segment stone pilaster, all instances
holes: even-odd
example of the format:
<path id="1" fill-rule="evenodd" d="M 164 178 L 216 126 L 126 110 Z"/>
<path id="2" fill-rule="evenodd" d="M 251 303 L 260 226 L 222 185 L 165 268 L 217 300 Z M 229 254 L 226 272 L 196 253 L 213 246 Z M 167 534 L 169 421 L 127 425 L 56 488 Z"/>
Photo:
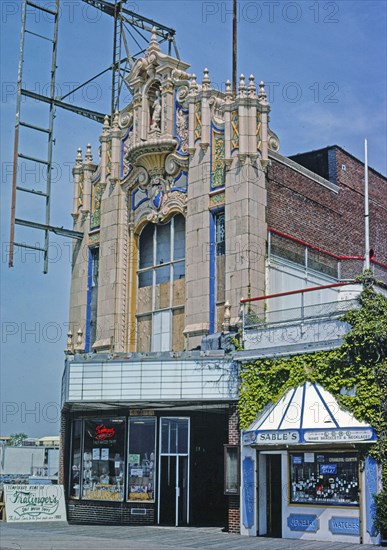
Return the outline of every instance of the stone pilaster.
<path id="1" fill-rule="evenodd" d="M 84 218 L 90 213 L 91 209 L 91 182 L 93 174 L 97 168 L 96 164 L 93 163 L 93 159 L 91 150 L 91 146 L 92 145 L 88 144 L 86 150 L 83 166 L 84 181 L 83 188 L 83 194 L 82 215 Z"/>
<path id="2" fill-rule="evenodd" d="M 103 129 L 102 133 L 100 137 L 101 149 L 101 176 L 100 183 L 105 186 L 106 181 L 106 177 L 108 158 L 107 160 L 108 144 L 110 140 L 110 134 L 109 119 L 107 115 L 106 115 L 104 120 Z"/>
<path id="3" fill-rule="evenodd" d="M 204 152 L 208 148 L 210 141 L 210 124 L 211 120 L 209 103 L 209 99 L 211 95 L 210 81 L 209 77 L 209 73 L 208 69 L 204 69 L 204 75 L 202 83 L 202 92 L 201 96 L 202 104 L 201 108 L 202 118 L 202 132 L 200 146 Z"/>
<path id="4" fill-rule="evenodd" d="M 226 203 L 225 212 L 226 234 L 226 266 L 225 270 L 226 286 L 226 298 L 231 305 L 231 324 L 235 324 L 238 320 L 240 299 L 263 294 L 265 287 L 265 258 L 267 225 L 266 220 L 266 200 L 265 175 L 259 164 L 247 156 L 243 158 L 243 163 L 236 161 L 231 169 L 226 174 Z"/>
<path id="5" fill-rule="evenodd" d="M 259 103 L 259 108 L 261 115 L 261 145 L 262 153 L 261 164 L 264 169 L 267 165 L 269 160 L 268 155 L 268 115 L 270 111 L 270 107 L 268 103 L 263 80 L 260 83 L 260 88 L 258 97 Z"/>
<path id="6" fill-rule="evenodd" d="M 78 148 L 76 158 L 75 164 L 72 171 L 73 177 L 74 186 L 73 201 L 73 210 L 72 215 L 74 222 L 74 227 L 78 226 L 77 225 L 77 221 L 79 216 L 79 209 L 82 203 L 80 202 L 83 200 L 82 193 L 80 193 L 80 184 L 83 188 L 83 177 L 82 156 L 82 152 L 81 148 Z"/>

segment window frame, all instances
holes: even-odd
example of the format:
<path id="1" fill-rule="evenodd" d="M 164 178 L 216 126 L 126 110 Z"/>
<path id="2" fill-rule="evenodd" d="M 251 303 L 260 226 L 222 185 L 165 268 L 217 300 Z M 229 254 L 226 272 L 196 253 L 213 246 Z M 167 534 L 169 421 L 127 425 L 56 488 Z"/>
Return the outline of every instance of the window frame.
<path id="1" fill-rule="evenodd" d="M 156 416 L 147 416 L 141 415 L 137 416 L 133 416 L 129 415 L 127 422 L 127 439 L 126 462 L 126 479 L 125 483 L 126 493 L 125 497 L 126 501 L 132 503 L 136 502 L 147 503 L 155 503 L 157 494 L 157 426 L 158 422 Z M 130 479 L 129 470 L 130 466 L 129 459 L 129 454 L 138 454 L 136 453 L 130 453 L 131 447 L 130 449 L 131 427 L 130 425 L 132 420 L 135 421 L 150 420 L 148 419 L 152 419 L 154 424 L 154 461 L 153 470 L 153 499 L 130 499 L 129 496 L 131 493 L 129 489 L 130 483 Z"/>
<path id="2" fill-rule="evenodd" d="M 151 317 L 150 351 L 171 351 L 173 342 L 173 312 L 179 310 L 184 310 L 185 303 L 174 305 L 174 298 L 173 285 L 176 280 L 185 279 L 186 273 L 186 243 L 185 239 L 186 219 L 182 213 L 177 213 L 164 224 L 152 224 L 152 264 L 144 268 L 140 268 L 141 258 L 141 237 L 146 225 L 142 230 L 138 238 L 139 255 L 136 274 L 137 286 L 137 294 L 140 288 L 152 287 L 151 294 L 151 303 L 149 311 L 138 313 L 138 294 L 136 305 L 136 326 L 142 318 Z M 162 349 L 155 349 L 154 319 L 159 313 L 162 318 L 162 312 L 170 312 L 169 319 L 168 342 L 163 344 Z M 157 283 L 157 277 L 164 268 L 169 268 L 169 295 L 168 306 L 164 307 L 156 307 L 156 290 L 158 285 L 163 283 Z M 158 257 L 158 227 L 169 227 L 169 256 L 168 261 L 157 263 Z M 182 258 L 175 259 L 176 246 L 175 235 L 175 224 L 178 217 L 183 220 L 184 242 L 184 254 Z M 152 284 L 148 285 L 140 286 L 140 276 L 145 273 L 151 273 Z M 179 278 L 175 278 L 176 266 L 184 265 L 184 276 L 180 275 Z M 159 334 L 167 335 L 166 331 Z"/>
<path id="3" fill-rule="evenodd" d="M 240 446 L 237 444 L 224 444 L 224 495 L 231 496 L 240 496 L 240 466 L 241 468 L 240 459 Z M 230 456 L 232 455 L 228 452 L 232 450 L 233 451 L 237 451 L 236 469 L 237 477 L 237 487 L 236 492 L 228 488 L 230 484 L 228 480 L 227 469 L 227 464 L 229 463 L 231 464 Z"/>
<path id="4" fill-rule="evenodd" d="M 301 449 L 298 451 L 295 450 L 288 453 L 288 480 L 289 484 L 288 499 L 289 506 L 300 506 L 327 507 L 331 508 L 335 507 L 344 508 L 359 508 L 360 504 L 360 473 L 359 469 L 360 465 L 360 454 L 355 450 L 309 450 L 316 456 L 314 461 L 315 467 L 314 477 L 315 475 L 317 484 L 317 479 L 322 476 L 329 476 L 338 478 L 342 474 L 326 473 L 322 474 L 318 472 L 318 467 L 317 455 L 323 456 L 328 458 L 336 456 L 338 459 L 342 459 L 346 457 L 357 458 L 350 462 L 356 462 L 356 473 L 357 501 L 343 502 L 336 500 L 329 501 L 325 500 L 320 501 L 316 499 L 299 501 L 293 500 L 292 491 L 294 481 L 293 466 L 293 462 L 292 457 L 297 456 L 304 455 L 309 452 Z M 303 463 L 307 463 L 303 457 Z M 326 464 L 326 462 L 321 462 L 321 464 Z M 323 477 L 323 482 L 327 481 Z M 303 484 L 307 481 L 302 480 Z M 327 479 L 329 484 L 330 478 Z M 339 460 L 338 463 L 343 462 Z"/>

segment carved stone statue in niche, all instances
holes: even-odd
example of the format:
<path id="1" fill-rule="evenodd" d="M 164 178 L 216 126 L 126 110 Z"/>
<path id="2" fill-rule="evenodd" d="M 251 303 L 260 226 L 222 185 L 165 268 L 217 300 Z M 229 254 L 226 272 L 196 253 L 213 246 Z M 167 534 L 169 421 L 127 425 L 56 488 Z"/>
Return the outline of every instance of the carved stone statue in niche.
<path id="1" fill-rule="evenodd" d="M 153 206 L 156 210 L 159 210 L 163 204 L 166 196 L 170 190 L 170 182 L 166 179 L 165 179 L 158 175 L 156 175 L 151 178 L 150 187 L 150 199 Z"/>
<path id="2" fill-rule="evenodd" d="M 153 103 L 151 107 L 151 118 L 150 131 L 160 131 L 161 129 L 161 111 L 162 109 L 161 104 L 161 100 L 160 91 L 156 90 L 155 94 L 155 98 Z"/>

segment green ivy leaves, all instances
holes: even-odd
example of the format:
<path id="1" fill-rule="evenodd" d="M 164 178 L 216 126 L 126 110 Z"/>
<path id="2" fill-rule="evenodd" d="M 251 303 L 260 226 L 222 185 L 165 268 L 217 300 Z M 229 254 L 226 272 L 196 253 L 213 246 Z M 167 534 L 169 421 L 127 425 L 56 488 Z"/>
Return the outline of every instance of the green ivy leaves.
<path id="1" fill-rule="evenodd" d="M 342 319 L 351 325 L 351 329 L 347 334 L 341 347 L 327 352 L 307 353 L 294 356 L 269 359 L 258 359 L 252 363 L 242 364 L 239 404 L 240 427 L 246 429 L 268 403 L 275 402 L 289 389 L 301 385 L 307 380 L 321 384 L 325 389 L 333 394 L 340 404 L 358 419 L 370 423 L 375 429 L 379 439 L 370 452 L 382 465 L 382 475 L 385 488 L 376 501 L 377 512 L 376 525 L 379 530 L 387 530 L 385 511 L 387 504 L 387 299 L 369 285 L 369 275 L 365 274 L 363 284 L 367 283 L 359 299 L 360 308 L 346 313 Z M 342 388 L 356 388 L 355 395 L 341 395 Z"/>

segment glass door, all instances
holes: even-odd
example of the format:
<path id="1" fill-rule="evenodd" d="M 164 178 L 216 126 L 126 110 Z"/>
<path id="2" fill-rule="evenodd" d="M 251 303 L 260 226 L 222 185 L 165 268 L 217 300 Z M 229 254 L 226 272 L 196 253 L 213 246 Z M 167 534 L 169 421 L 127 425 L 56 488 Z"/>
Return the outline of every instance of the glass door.
<path id="1" fill-rule="evenodd" d="M 181 417 L 162 417 L 160 420 L 160 443 L 158 483 L 159 487 L 158 496 L 158 524 L 162 523 L 176 526 L 189 524 L 189 451 L 190 429 L 189 418 Z"/>

